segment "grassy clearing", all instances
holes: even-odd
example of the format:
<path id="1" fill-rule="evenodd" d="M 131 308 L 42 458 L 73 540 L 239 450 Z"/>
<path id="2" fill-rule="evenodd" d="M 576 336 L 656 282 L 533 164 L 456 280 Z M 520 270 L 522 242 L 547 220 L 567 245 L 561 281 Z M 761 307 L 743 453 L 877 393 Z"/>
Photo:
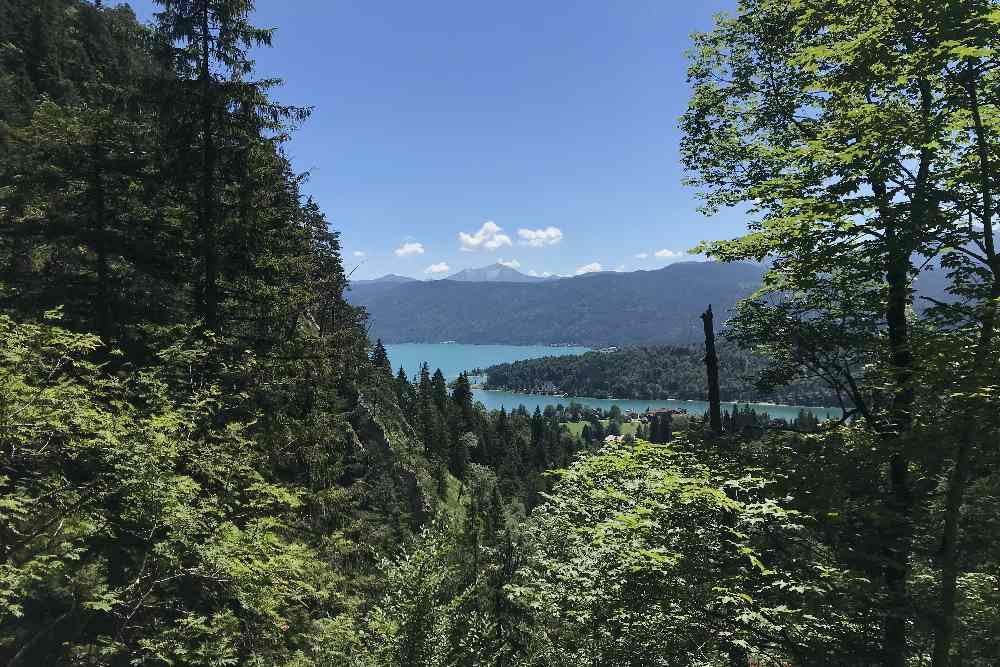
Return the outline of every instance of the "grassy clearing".
<path id="1" fill-rule="evenodd" d="M 564 422 L 562 423 L 574 437 L 579 437 L 582 435 L 583 427 L 590 422 L 582 421 L 575 422 Z M 630 423 L 625 423 L 621 424 L 621 435 L 635 435 L 639 424 L 637 421 Z M 601 420 L 602 424 L 606 430 L 610 420 Z"/>

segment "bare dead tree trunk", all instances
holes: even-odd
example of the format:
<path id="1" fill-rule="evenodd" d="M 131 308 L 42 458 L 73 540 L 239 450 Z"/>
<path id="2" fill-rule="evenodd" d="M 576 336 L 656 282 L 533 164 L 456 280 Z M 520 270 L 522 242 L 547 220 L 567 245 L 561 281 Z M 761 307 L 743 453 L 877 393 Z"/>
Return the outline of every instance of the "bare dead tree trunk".
<path id="1" fill-rule="evenodd" d="M 706 351 L 705 360 L 708 384 L 709 418 L 711 430 L 718 435 L 722 433 L 722 428 L 718 360 L 715 343 L 714 324 L 714 317 L 711 304 L 701 316 L 704 325 L 705 345 Z"/>

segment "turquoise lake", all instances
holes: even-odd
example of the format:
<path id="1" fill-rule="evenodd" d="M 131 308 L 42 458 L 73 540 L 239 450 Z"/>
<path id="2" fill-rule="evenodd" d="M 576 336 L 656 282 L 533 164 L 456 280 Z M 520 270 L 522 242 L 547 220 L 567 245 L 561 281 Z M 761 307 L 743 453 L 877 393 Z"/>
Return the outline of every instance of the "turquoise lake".
<path id="1" fill-rule="evenodd" d="M 410 343 L 385 346 L 394 370 L 402 366 L 410 376 L 416 375 L 422 362 L 428 362 L 432 373 L 438 367 L 448 380 L 457 378 L 460 373 L 501 363 L 551 356 L 581 355 L 591 350 L 584 347 L 525 346 L 517 345 L 474 345 L 443 343 L 427 344 Z"/>
<path id="2" fill-rule="evenodd" d="M 443 343 L 429 344 L 407 344 L 387 345 L 386 350 L 395 370 L 402 366 L 410 376 L 417 374 L 421 363 L 426 361 L 432 371 L 438 367 L 449 380 L 458 376 L 461 372 L 502 363 L 548 356 L 580 355 L 591 350 L 584 347 L 523 346 L 507 345 L 474 345 Z M 707 411 L 708 405 L 706 401 L 600 399 L 584 397 L 558 397 L 476 389 L 475 395 L 489 410 L 504 407 L 509 410 L 522 405 L 532 411 L 537 407 L 544 408 L 549 405 L 577 403 L 587 406 L 607 409 L 617 404 L 623 411 L 630 410 L 644 411 L 648 408 L 671 408 L 685 410 L 695 415 Z M 767 412 L 771 417 L 793 419 L 799 414 L 801 407 L 770 404 L 749 404 L 759 412 Z M 824 408 L 808 407 L 820 419 L 840 418 L 842 412 L 837 408 Z M 730 407 L 735 404 L 723 404 L 723 409 Z"/>

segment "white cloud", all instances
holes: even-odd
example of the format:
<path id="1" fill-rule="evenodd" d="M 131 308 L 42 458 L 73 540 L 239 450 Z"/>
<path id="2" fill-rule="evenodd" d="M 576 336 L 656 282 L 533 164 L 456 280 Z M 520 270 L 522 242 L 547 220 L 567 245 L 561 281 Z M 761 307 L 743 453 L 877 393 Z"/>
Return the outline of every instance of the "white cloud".
<path id="1" fill-rule="evenodd" d="M 683 256 L 683 252 L 675 251 L 668 249 L 663 249 L 656 252 L 655 255 L 658 258 L 674 258 Z"/>
<path id="2" fill-rule="evenodd" d="M 623 264 L 621 265 L 614 269 L 615 272 L 621 272 L 625 271 L 626 266 Z"/>
<path id="3" fill-rule="evenodd" d="M 558 227 L 550 226 L 543 229 L 532 230 L 523 228 L 518 230 L 518 235 L 521 239 L 520 244 L 536 247 L 540 247 L 554 245 L 560 242 L 563 237 L 563 233 Z"/>
<path id="4" fill-rule="evenodd" d="M 517 259 L 507 260 L 499 259 L 497 263 L 503 266 L 513 269 L 517 269 L 521 267 L 521 263 Z"/>
<path id="5" fill-rule="evenodd" d="M 425 249 L 422 243 L 416 242 L 405 242 L 398 248 L 394 252 L 397 257 L 405 257 L 424 254 Z"/>
<path id="6" fill-rule="evenodd" d="M 550 272 L 542 272 L 540 273 L 534 270 L 527 271 L 527 275 L 534 277 L 538 277 L 545 278 L 551 277 L 553 274 Z"/>
<path id="7" fill-rule="evenodd" d="M 579 267 L 576 271 L 576 275 L 581 275 L 589 273 L 599 272 L 603 270 L 602 265 L 596 262 L 595 262 Z"/>
<path id="8" fill-rule="evenodd" d="M 359 258 L 364 258 L 367 254 L 363 251 L 358 250 L 360 251 L 355 251 L 353 252 L 353 256 Z"/>
<path id="9" fill-rule="evenodd" d="M 642 252 L 635 255 L 635 258 L 640 259 L 647 259 L 649 256 L 649 254 L 645 252 Z"/>
<path id="10" fill-rule="evenodd" d="M 507 235 L 502 233 L 502 228 L 492 221 L 486 221 L 476 233 L 470 234 L 463 232 L 458 233 L 462 251 L 470 252 L 480 250 L 495 250 L 504 246 L 512 246 L 511 238 Z"/>
<path id="11" fill-rule="evenodd" d="M 431 265 L 425 269 L 424 273 L 433 274 L 440 274 L 449 272 L 450 268 L 448 264 L 444 262 L 440 262 Z"/>

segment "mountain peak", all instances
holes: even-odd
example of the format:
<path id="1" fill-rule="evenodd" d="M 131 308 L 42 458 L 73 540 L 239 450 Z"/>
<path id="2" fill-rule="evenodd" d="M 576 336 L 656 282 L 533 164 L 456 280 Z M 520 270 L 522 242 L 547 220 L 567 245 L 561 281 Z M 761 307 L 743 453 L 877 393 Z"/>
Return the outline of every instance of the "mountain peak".
<path id="1" fill-rule="evenodd" d="M 568 278 L 546 280 L 520 274 L 507 266 L 468 270 L 452 280 L 423 281 L 396 285 L 369 285 L 348 294 L 354 304 L 366 306 L 371 319 L 373 337 L 381 337 L 384 342 L 429 342 L 443 339 L 442 326 L 446 326 L 447 338 L 463 343 L 521 345 L 575 343 L 597 348 L 612 346 L 659 344 L 692 344 L 704 339 L 699 316 L 710 303 L 720 321 L 728 318 L 735 304 L 758 289 L 767 267 L 746 263 L 687 262 L 649 271 L 592 273 Z"/>
<path id="2" fill-rule="evenodd" d="M 377 278 L 364 280 L 356 280 L 351 282 L 357 283 L 380 284 L 398 284 L 417 281 L 415 280 L 417 279 L 390 273 Z"/>
<path id="3" fill-rule="evenodd" d="M 498 262 L 491 265 L 475 269 L 466 269 L 449 276 L 448 280 L 463 282 L 513 282 L 518 283 L 542 281 L 546 279 L 525 274 L 507 265 Z"/>

